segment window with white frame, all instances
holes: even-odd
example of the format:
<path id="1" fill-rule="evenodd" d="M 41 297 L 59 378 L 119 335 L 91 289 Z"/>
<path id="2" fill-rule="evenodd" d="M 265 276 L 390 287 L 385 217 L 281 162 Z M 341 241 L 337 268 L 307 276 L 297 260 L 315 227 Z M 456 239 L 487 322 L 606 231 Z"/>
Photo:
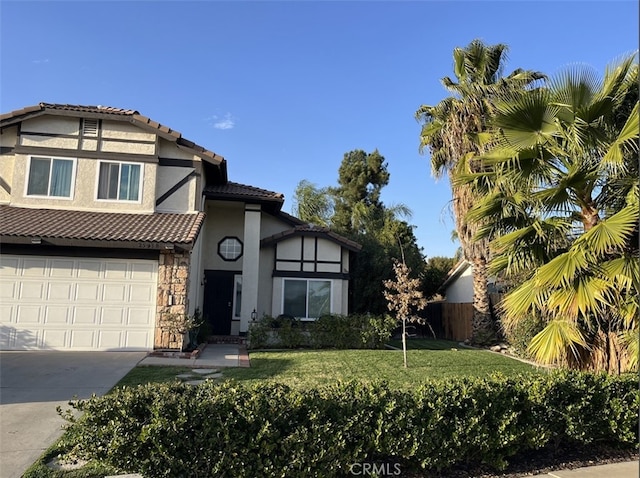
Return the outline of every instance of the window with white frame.
<path id="1" fill-rule="evenodd" d="M 284 279 L 283 302 L 283 314 L 293 316 L 299 318 L 317 318 L 323 315 L 331 312 L 331 280 L 326 280 Z"/>
<path id="2" fill-rule="evenodd" d="M 74 172 L 75 160 L 71 159 L 67 159 L 46 157 L 30 157 L 26 196 L 36 196 L 66 198 L 71 198 Z"/>
<path id="3" fill-rule="evenodd" d="M 103 200 L 132 201 L 139 201 L 142 180 L 141 165 L 137 164 L 116 162 L 104 162 L 100 161 L 99 166 L 98 189 L 97 198 Z"/>

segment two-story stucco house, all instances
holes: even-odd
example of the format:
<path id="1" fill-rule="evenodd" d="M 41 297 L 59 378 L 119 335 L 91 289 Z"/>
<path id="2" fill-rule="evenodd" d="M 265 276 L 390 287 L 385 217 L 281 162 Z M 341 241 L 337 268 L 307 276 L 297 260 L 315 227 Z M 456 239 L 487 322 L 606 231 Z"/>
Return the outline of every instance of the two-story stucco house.
<path id="1" fill-rule="evenodd" d="M 186 139 L 181 134 L 131 110 L 107 107 L 42 104 L 0 115 L 0 349 L 141 350 L 169 347 L 169 334 L 158 325 L 165 313 L 192 313 L 199 307 L 215 335 L 245 335 L 254 317 L 285 314 L 311 320 L 324 313 L 348 313 L 349 256 L 361 246 L 325 229 L 314 228 L 281 211 L 284 199 L 281 194 L 228 181 L 226 159 Z"/>

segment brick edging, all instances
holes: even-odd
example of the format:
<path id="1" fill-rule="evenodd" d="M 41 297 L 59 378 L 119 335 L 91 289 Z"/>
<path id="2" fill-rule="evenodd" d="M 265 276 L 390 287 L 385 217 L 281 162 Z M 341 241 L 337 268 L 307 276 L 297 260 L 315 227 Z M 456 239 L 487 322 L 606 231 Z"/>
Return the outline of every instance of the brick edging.
<path id="1" fill-rule="evenodd" d="M 250 361 L 246 345 L 239 345 L 238 348 L 238 366 L 240 367 L 249 368 L 250 366 Z"/>

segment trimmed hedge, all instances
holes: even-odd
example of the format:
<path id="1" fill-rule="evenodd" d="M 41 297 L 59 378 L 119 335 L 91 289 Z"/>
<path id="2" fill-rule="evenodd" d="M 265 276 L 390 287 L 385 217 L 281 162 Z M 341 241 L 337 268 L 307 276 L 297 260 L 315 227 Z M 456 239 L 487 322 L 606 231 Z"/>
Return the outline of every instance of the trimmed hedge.
<path id="1" fill-rule="evenodd" d="M 291 317 L 281 316 L 277 318 L 265 316 L 256 322 L 251 324 L 249 331 L 249 347 L 253 349 L 260 348 L 294 348 L 305 347 L 310 348 L 365 349 L 375 349 L 382 348 L 389 339 L 393 331 L 397 326 L 397 320 L 390 316 L 383 316 L 364 314 L 341 315 L 337 314 L 326 314 L 314 321 L 304 321 Z"/>
<path id="2" fill-rule="evenodd" d="M 419 469 L 442 471 L 461 464 L 486 464 L 498 469 L 505 468 L 508 458 L 519 452 L 549 445 L 601 443 L 628 448 L 637 445 L 640 396 L 635 377 L 617 377 L 574 372 L 556 372 L 546 376 L 492 377 L 488 379 L 460 379 L 429 383 L 411 391 L 392 390 L 385 383 L 371 384 L 348 382 L 311 390 L 294 389 L 280 384 L 244 386 L 232 382 L 204 384 L 196 387 L 180 384 L 159 384 L 119 389 L 106 396 L 72 403 L 85 414 L 76 422 L 69 413 L 66 417 L 71 423 L 66 445 L 77 455 L 101 460 L 122 470 L 155 477 L 172 476 L 279 477 L 346 476 L 351 464 L 367 462 L 393 462 L 401 464 L 404 472 Z"/>

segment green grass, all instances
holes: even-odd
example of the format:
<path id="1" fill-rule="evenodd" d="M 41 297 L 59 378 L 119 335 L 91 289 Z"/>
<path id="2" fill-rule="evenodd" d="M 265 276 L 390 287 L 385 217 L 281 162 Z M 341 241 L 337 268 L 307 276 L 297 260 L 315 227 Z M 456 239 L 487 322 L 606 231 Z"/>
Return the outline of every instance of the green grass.
<path id="1" fill-rule="evenodd" d="M 508 375 L 535 373 L 541 373 L 539 369 L 511 358 L 478 349 L 462 348 L 454 342 L 444 341 L 424 341 L 419 349 L 408 349 L 408 369 L 403 368 L 402 350 L 315 350 L 269 351 L 254 352 L 250 354 L 251 368 L 236 368 L 224 370 L 224 377 L 244 382 L 255 383 L 268 381 L 284 383 L 292 386 L 309 387 L 353 379 L 369 382 L 377 380 L 386 380 L 392 387 L 405 388 L 413 387 L 429 379 L 442 379 L 452 377 L 482 377 L 497 373 Z"/>

